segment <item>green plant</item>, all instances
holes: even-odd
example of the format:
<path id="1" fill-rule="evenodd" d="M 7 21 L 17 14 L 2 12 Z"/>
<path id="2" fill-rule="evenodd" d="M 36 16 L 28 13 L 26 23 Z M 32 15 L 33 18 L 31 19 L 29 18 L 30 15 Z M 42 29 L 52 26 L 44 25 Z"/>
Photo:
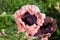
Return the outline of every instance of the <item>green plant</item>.
<path id="1" fill-rule="evenodd" d="M 20 39 L 15 36 L 17 32 L 17 26 L 14 19 L 14 16 L 13 16 L 16 10 L 20 9 L 23 5 L 25 5 L 29 4 L 38 6 L 40 8 L 41 12 L 45 13 L 47 16 L 50 16 L 57 19 L 57 22 L 59 30 L 58 30 L 54 33 L 52 35 L 50 39 L 51 40 L 60 40 L 60 26 L 59 28 L 60 24 L 60 12 L 57 12 L 59 11 L 55 9 L 56 3 L 59 2 L 60 2 L 60 0 L 0 0 L 0 31 L 1 33 L 1 29 L 5 29 L 5 31 L 7 35 L 8 36 L 4 37 L 0 36 L 0 40 L 18 40 Z M 2 15 L 4 11 L 5 12 L 7 13 L 3 15 Z M 23 34 L 25 33 L 20 34 L 23 36 L 25 36 Z M 21 36 L 20 40 L 23 38 Z"/>

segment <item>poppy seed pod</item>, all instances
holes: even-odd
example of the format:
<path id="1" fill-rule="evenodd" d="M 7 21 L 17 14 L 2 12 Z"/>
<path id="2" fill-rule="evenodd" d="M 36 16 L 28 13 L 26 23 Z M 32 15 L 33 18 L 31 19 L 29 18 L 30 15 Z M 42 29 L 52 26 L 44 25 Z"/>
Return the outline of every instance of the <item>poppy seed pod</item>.
<path id="1" fill-rule="evenodd" d="M 37 33 L 37 32 L 41 25 L 42 26 L 43 25 L 45 17 L 45 14 L 41 13 L 38 7 L 34 5 L 24 5 L 26 6 L 22 6 L 21 9 L 17 10 L 14 15 L 16 23 L 17 23 L 18 27 L 17 27 L 19 32 L 25 32 L 29 35 L 33 35 L 32 36 L 36 33 Z"/>

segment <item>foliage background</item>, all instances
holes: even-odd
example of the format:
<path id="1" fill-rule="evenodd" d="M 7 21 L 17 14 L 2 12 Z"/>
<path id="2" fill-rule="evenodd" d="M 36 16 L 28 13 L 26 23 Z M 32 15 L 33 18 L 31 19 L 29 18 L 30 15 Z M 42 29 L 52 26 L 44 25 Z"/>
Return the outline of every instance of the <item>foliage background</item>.
<path id="1" fill-rule="evenodd" d="M 13 15 L 15 11 L 19 9 L 24 5 L 31 4 L 36 5 L 40 8 L 41 12 L 45 13 L 47 16 L 50 16 L 57 19 L 57 22 L 58 28 L 56 32 L 52 34 L 52 36 L 48 39 L 51 40 L 60 40 L 60 0 L 0 0 L 0 31 L 1 33 L 1 29 L 5 29 L 5 31 L 8 36 L 5 37 L 1 36 L 0 35 L 0 40 L 23 40 L 24 34 L 25 33 L 19 33 L 21 34 L 20 38 L 18 38 L 15 36 L 17 32 L 17 26 L 15 22 L 14 17 Z M 5 12 L 7 13 L 3 15 L 4 12 Z M 33 39 L 29 39 L 27 40 L 31 40 Z M 58 4 L 59 4 L 59 5 L 58 6 Z"/>

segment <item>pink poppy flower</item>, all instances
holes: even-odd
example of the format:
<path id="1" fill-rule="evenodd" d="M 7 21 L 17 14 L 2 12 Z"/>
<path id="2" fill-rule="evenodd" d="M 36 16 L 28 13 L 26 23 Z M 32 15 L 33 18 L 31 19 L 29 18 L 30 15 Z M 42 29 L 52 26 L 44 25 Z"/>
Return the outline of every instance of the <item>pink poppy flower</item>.
<path id="1" fill-rule="evenodd" d="M 56 31 L 57 27 L 56 19 L 55 19 L 51 17 L 46 17 L 44 20 L 44 22 L 42 26 L 38 29 L 38 32 L 33 36 L 35 37 L 39 37 L 40 36 L 41 37 L 42 36 L 41 40 L 48 40 L 48 36 L 49 38 L 52 34 L 52 33 Z"/>
<path id="2" fill-rule="evenodd" d="M 26 32 L 29 36 L 29 34 L 33 36 L 36 32 L 37 34 L 37 32 L 41 25 L 42 26 L 43 25 L 45 17 L 45 14 L 41 13 L 38 7 L 34 5 L 24 5 L 26 6 L 22 6 L 21 9 L 17 10 L 14 15 L 16 23 L 17 23 L 18 27 L 18 31 L 21 32 Z"/>

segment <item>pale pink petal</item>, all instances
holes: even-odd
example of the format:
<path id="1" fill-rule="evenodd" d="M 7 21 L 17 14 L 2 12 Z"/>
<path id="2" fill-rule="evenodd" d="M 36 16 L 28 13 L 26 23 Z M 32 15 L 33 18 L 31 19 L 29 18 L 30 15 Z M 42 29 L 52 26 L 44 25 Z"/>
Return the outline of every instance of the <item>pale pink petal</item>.
<path id="1" fill-rule="evenodd" d="M 48 38 L 46 36 L 45 38 L 41 38 L 40 40 L 48 40 Z"/>
<path id="2" fill-rule="evenodd" d="M 3 32 L 0 33 L 4 36 L 6 36 L 5 29 L 0 30 Z"/>

